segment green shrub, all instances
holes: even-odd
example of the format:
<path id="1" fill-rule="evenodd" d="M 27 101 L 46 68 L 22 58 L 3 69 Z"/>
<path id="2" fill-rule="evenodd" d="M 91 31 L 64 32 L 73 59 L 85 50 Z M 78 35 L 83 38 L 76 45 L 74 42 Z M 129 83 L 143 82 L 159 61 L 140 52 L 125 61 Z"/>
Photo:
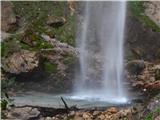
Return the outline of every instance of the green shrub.
<path id="1" fill-rule="evenodd" d="M 15 85 L 15 79 L 17 78 L 13 77 L 12 78 L 3 80 L 1 80 L 1 88 L 2 92 L 5 92 L 9 89 L 14 85 Z"/>
<path id="2" fill-rule="evenodd" d="M 153 120 L 154 118 L 154 113 L 156 113 L 160 114 L 160 107 L 159 107 L 154 111 L 149 113 L 145 118 L 145 120 Z"/>

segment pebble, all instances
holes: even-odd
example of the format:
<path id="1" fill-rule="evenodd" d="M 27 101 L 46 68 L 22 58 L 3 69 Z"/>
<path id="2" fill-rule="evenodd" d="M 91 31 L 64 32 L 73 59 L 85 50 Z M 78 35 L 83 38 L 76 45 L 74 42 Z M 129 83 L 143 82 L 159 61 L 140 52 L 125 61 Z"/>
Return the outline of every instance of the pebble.
<path id="1" fill-rule="evenodd" d="M 70 116 L 74 116 L 75 115 L 75 111 L 71 111 L 69 115 Z"/>
<path id="2" fill-rule="evenodd" d="M 93 114 L 93 116 L 95 116 L 101 113 L 99 112 L 101 111 L 94 111 Z"/>
<path id="3" fill-rule="evenodd" d="M 107 112 L 109 112 L 113 114 L 118 112 L 118 109 L 116 107 L 112 107 L 107 110 Z"/>
<path id="4" fill-rule="evenodd" d="M 89 114 L 90 113 L 83 113 L 83 117 L 84 119 L 88 119 L 90 117 Z"/>
<path id="5" fill-rule="evenodd" d="M 97 117 L 101 120 L 104 120 L 105 118 L 105 116 L 101 114 L 101 115 Z"/>
<path id="6" fill-rule="evenodd" d="M 52 118 L 50 117 L 46 117 L 46 119 L 44 120 L 52 120 Z"/>

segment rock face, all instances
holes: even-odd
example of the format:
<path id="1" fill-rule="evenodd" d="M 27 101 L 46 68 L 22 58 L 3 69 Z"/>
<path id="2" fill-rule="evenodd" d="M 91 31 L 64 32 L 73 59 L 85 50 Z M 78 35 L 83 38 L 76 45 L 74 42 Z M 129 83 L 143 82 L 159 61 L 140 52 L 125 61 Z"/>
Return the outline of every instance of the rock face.
<path id="1" fill-rule="evenodd" d="M 28 50 L 22 50 L 22 51 L 14 53 L 12 55 L 5 59 L 2 65 L 3 69 L 7 72 L 17 74 L 24 72 L 28 72 L 32 70 L 36 67 L 38 66 L 39 60 L 36 54 L 36 52 L 26 51 Z"/>
<path id="2" fill-rule="evenodd" d="M 160 2 L 158 1 L 148 1 L 150 2 L 145 2 L 145 14 L 159 26 L 160 26 Z"/>
<path id="3" fill-rule="evenodd" d="M 129 16 L 127 16 L 126 31 L 126 42 L 125 47 L 126 51 L 125 55 L 127 55 L 126 59 L 142 59 L 148 61 L 159 61 L 160 59 L 160 38 L 160 33 L 158 32 L 152 31 L 152 29 L 146 26 L 133 17 Z"/>
<path id="4" fill-rule="evenodd" d="M 11 2 L 6 1 L 2 1 L 1 4 L 1 11 L 2 9 L 1 16 L 1 27 L 2 31 L 8 32 L 9 30 L 13 29 L 14 25 L 15 27 L 16 22 L 16 18 L 14 13 L 12 9 L 12 5 Z"/>
<path id="5" fill-rule="evenodd" d="M 145 67 L 145 62 L 142 60 L 134 60 L 127 63 L 127 68 L 130 73 L 136 75 L 140 74 L 144 69 Z"/>
<path id="6" fill-rule="evenodd" d="M 152 90 L 159 90 L 160 88 L 160 82 L 159 77 L 156 77 L 160 75 L 159 74 L 160 67 L 159 69 L 159 64 L 154 64 L 147 62 L 143 62 L 143 66 L 146 66 L 142 68 L 144 69 L 142 69 L 140 66 L 141 64 L 138 66 L 136 65 L 138 65 L 137 62 L 135 66 L 135 59 L 132 63 L 132 60 L 129 65 L 130 65 L 129 69 L 131 69 L 129 75 L 131 78 L 128 79 L 132 79 L 133 85 L 134 86 L 142 87 L 143 89 Z M 140 72 L 133 73 L 134 70 L 138 71 L 138 68 L 140 69 Z"/>

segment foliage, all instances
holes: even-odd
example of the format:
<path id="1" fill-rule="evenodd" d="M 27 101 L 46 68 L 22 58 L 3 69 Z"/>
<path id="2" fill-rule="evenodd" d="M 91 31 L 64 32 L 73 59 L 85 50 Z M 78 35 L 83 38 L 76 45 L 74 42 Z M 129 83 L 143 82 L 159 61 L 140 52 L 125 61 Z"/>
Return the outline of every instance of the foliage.
<path id="1" fill-rule="evenodd" d="M 20 48 L 19 41 L 17 38 L 17 37 L 14 36 L 13 38 L 9 38 L 9 39 L 2 42 L 1 43 L 1 56 L 3 57 L 7 57 L 8 55 L 13 53 L 19 51 L 21 47 Z"/>
<path id="2" fill-rule="evenodd" d="M 145 120 L 153 120 L 154 118 L 154 114 L 156 113 L 160 114 L 160 107 L 158 107 L 154 112 L 150 112 L 145 118 Z"/>
<path id="3" fill-rule="evenodd" d="M 15 80 L 16 78 L 15 77 L 11 77 L 10 79 L 1 80 L 1 88 L 2 92 L 4 92 L 8 89 L 12 87 L 14 84 L 15 86 Z"/>
<path id="4" fill-rule="evenodd" d="M 3 99 L 0 101 L 1 103 L 1 108 L 2 110 L 6 110 L 7 108 L 7 104 L 8 104 L 7 100 Z"/>
<path id="5" fill-rule="evenodd" d="M 145 120 L 153 120 L 153 113 L 150 113 L 146 116 Z"/>
<path id="6" fill-rule="evenodd" d="M 6 92 L 2 92 L 1 100 L 0 101 L 0 106 L 1 104 L 0 108 L 1 106 L 1 110 L 5 110 L 9 107 L 14 107 L 13 100 L 12 98 L 11 100 Z M 3 116 L 4 117 L 5 117 L 4 113 Z"/>
<path id="7" fill-rule="evenodd" d="M 129 1 L 128 4 L 131 12 L 134 17 L 145 24 L 147 26 L 153 29 L 154 31 L 159 32 L 160 32 L 160 27 L 157 26 L 149 17 L 144 14 L 145 7 L 144 6 L 144 1 Z"/>

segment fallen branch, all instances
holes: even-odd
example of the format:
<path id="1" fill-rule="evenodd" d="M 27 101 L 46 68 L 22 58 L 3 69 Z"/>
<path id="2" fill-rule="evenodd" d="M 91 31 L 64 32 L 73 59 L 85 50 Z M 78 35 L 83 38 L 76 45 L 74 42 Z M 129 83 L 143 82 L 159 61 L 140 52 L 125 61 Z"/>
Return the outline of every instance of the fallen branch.
<path id="1" fill-rule="evenodd" d="M 61 98 L 62 102 L 64 103 L 65 107 L 65 108 L 68 112 L 70 109 L 67 104 L 63 98 L 62 96 Z"/>

